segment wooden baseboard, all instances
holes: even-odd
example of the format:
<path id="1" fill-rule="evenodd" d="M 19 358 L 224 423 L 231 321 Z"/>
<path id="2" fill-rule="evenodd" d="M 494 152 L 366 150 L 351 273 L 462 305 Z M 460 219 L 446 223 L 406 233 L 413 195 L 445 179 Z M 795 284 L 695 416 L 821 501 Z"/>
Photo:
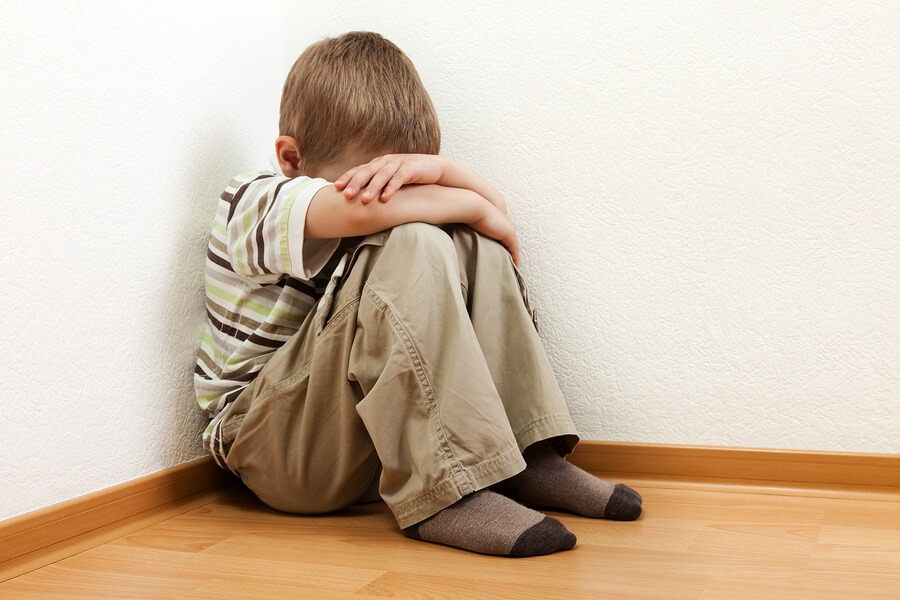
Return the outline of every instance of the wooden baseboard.
<path id="1" fill-rule="evenodd" d="M 215 465 L 211 458 L 202 458 L 128 482 L 0 522 L 0 582 L 50 563 L 237 492 L 240 488 L 238 480 Z"/>
<path id="2" fill-rule="evenodd" d="M 804 490 L 819 490 L 900 494 L 900 454 L 855 453 L 655 444 L 622 442 L 582 441 L 568 458 L 571 462 L 588 471 L 641 481 L 662 480 L 760 488 L 790 488 Z"/>
<path id="3" fill-rule="evenodd" d="M 687 483 L 721 486 L 726 489 L 744 488 L 748 491 L 789 488 L 806 492 L 818 490 L 883 494 L 900 495 L 900 455 L 670 445 L 621 442 L 582 441 L 569 457 L 571 462 L 591 472 L 615 477 L 619 480 L 683 486 Z M 0 582 L 243 490 L 238 480 L 217 467 L 210 458 L 203 458 L 104 490 L 0 522 Z"/>

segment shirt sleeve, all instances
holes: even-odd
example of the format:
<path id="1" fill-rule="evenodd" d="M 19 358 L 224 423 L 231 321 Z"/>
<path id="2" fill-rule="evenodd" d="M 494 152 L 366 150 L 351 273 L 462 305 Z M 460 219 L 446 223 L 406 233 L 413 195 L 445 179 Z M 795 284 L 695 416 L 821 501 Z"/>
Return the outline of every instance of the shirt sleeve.
<path id="1" fill-rule="evenodd" d="M 330 183 L 326 179 L 303 177 L 291 178 L 269 174 L 257 176 L 240 184 L 234 192 L 230 204 L 226 227 L 228 256 L 234 270 L 241 275 L 258 283 L 271 283 L 286 275 L 308 281 L 319 272 L 339 246 L 340 239 L 325 239 L 305 240 L 304 233 L 306 214 L 314 194 Z"/>

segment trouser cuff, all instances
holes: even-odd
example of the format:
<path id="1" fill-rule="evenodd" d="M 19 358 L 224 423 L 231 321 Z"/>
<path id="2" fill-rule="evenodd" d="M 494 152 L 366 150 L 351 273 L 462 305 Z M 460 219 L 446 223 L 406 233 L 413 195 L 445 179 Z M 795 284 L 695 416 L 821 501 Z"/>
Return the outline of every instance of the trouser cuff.
<path id="1" fill-rule="evenodd" d="M 464 496 L 509 478 L 523 471 L 526 466 L 519 447 L 511 447 L 499 455 L 470 467 L 464 468 L 464 473 L 448 478 L 418 495 L 395 506 L 390 507 L 401 529 L 409 527 L 433 515 L 456 502 Z"/>

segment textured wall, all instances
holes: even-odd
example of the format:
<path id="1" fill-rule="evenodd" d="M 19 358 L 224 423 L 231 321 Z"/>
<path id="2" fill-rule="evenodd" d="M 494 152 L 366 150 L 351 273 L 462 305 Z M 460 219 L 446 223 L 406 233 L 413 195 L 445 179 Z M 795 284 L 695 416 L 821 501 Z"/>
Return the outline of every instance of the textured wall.
<path id="1" fill-rule="evenodd" d="M 270 148 L 281 82 L 277 2 L 263 2 L 247 13 L 243 2 L 169 3 L 108 2 L 36 4 L 6 1 L 0 11 L 0 151 L 3 179 L 0 339 L 3 347 L 0 428 L 0 519 L 110 486 L 201 456 L 201 416 L 193 400 L 190 371 L 203 317 L 202 270 L 206 236 L 218 192 L 233 173 L 265 156 Z"/>
<path id="2" fill-rule="evenodd" d="M 285 64 L 314 39 L 354 29 L 375 29 L 398 43 L 416 62 L 441 116 L 446 153 L 484 173 L 507 194 L 524 249 L 524 267 L 541 315 L 542 333 L 580 431 L 589 439 L 900 453 L 900 222 L 898 129 L 900 32 L 897 2 L 753 3 L 478 2 L 391 4 L 337 0 L 306 7 L 285 6 Z"/>
<path id="3" fill-rule="evenodd" d="M 519 2 L 504 10 L 491 3 L 420 3 L 404 6 L 338 0 L 302 6 L 284 1 L 281 40 L 277 19 L 282 4 L 269 0 L 247 12 L 243 3 L 58 3 L 44 11 L 20 1 L 4 3 L 0 26 L 0 150 L 3 178 L 0 338 L 4 347 L 0 451 L 0 519 L 106 487 L 201 456 L 198 436 L 203 422 L 193 403 L 190 375 L 202 314 L 202 255 L 215 197 L 225 178 L 269 153 L 281 81 L 289 63 L 311 40 L 352 29 L 376 29 L 398 42 L 415 59 L 441 113 L 447 153 L 480 170 L 505 190 L 524 245 L 526 271 L 541 314 L 544 338 L 580 429 L 588 439 L 898 452 L 900 206 L 897 199 L 898 14 L 890 2 L 798 6 L 771 1 L 726 12 L 716 4 L 679 7 Z"/>

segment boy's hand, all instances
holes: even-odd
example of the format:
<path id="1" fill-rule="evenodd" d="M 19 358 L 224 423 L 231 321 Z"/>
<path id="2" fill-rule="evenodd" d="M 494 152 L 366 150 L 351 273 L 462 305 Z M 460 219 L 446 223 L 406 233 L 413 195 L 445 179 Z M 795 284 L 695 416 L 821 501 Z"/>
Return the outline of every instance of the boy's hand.
<path id="1" fill-rule="evenodd" d="M 352 199 L 362 192 L 360 199 L 363 204 L 367 204 L 376 198 L 385 203 L 405 184 L 426 184 L 437 183 L 443 178 L 446 159 L 437 155 L 415 154 L 391 154 L 376 158 L 368 163 L 350 169 L 334 182 L 335 189 L 342 190 L 346 199 Z"/>
<path id="2" fill-rule="evenodd" d="M 480 219 L 466 223 L 474 230 L 500 242 L 507 248 L 515 264 L 519 267 L 519 245 L 515 227 L 507 215 L 491 204 L 485 203 L 487 208 Z"/>

